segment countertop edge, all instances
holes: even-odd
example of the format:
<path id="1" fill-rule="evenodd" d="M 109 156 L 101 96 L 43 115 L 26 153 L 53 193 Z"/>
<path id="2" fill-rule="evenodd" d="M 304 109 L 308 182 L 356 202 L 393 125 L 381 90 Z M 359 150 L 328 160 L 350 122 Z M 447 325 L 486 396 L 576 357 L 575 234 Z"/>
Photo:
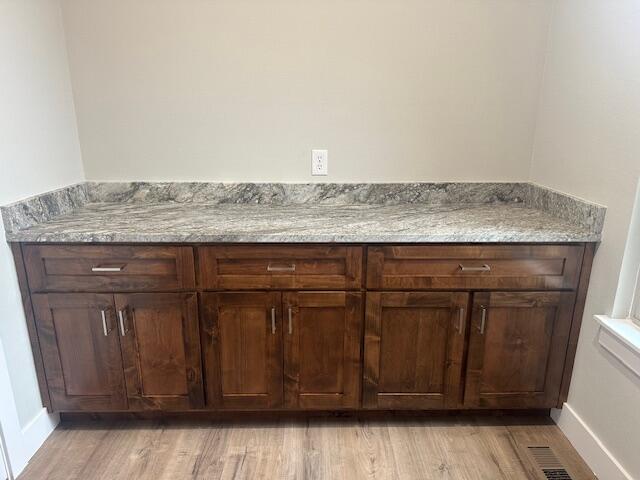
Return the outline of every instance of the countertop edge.
<path id="1" fill-rule="evenodd" d="M 545 243 L 600 242 L 606 208 L 591 202 L 527 182 L 450 182 L 345 184 L 331 183 L 306 184 L 192 183 L 168 182 L 134 182 L 124 183 L 84 182 L 42 194 L 1 208 L 7 242 L 64 243 L 361 243 Z M 109 205 L 145 204 L 151 201 L 179 205 L 197 204 L 201 199 L 208 199 L 212 206 L 239 205 L 322 205 L 329 208 L 350 205 L 422 205 L 429 206 L 474 205 L 494 205 L 519 204 L 556 218 L 575 228 L 542 233 L 487 231 L 475 233 L 471 231 L 441 235 L 422 232 L 417 233 L 367 234 L 298 234 L 285 231 L 273 235 L 238 231 L 220 234 L 180 233 L 179 229 L 156 234 L 148 232 L 102 233 L 90 230 L 75 232 L 38 232 L 37 227 L 64 217 L 71 217 L 85 207 L 102 202 Z"/>
<path id="2" fill-rule="evenodd" d="M 481 237 L 470 235 L 453 237 L 449 236 L 394 235 L 388 236 L 336 236 L 332 235 L 324 236 L 309 236 L 229 235 L 221 235 L 189 236 L 167 234 L 138 236 L 132 235 L 114 235 L 108 236 L 86 235 L 75 235 L 64 238 L 38 235 L 23 235 L 19 233 L 7 235 L 7 241 L 15 243 L 138 243 L 173 244 L 180 243 L 189 244 L 212 243 L 281 243 L 285 244 L 306 243 L 433 243 L 582 243 L 598 243 L 601 239 L 599 235 L 591 235 L 575 237 L 549 236 L 550 235 L 538 236 L 533 235 L 520 238 L 516 238 L 507 236 Z"/>

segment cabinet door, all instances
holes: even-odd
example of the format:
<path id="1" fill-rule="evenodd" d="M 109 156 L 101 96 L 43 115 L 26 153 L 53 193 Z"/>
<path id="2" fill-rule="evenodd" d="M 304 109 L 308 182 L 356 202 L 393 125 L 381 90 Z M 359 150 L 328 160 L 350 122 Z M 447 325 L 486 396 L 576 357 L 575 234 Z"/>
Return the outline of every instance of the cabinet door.
<path id="1" fill-rule="evenodd" d="M 363 406 L 367 408 L 390 409 L 437 409 L 458 407 L 460 403 L 461 372 L 469 296 L 467 293 L 437 292 L 368 292 L 366 309 L 364 379 L 363 384 Z"/>
<path id="2" fill-rule="evenodd" d="M 281 407 L 283 392 L 282 367 L 281 294 L 276 292 L 271 293 L 259 292 L 244 292 L 240 293 L 202 293 L 202 328 L 205 374 L 207 389 L 207 406 L 224 409 L 256 409 Z"/>
<path id="3" fill-rule="evenodd" d="M 285 339 L 285 403 L 288 408 L 315 409 L 328 409 L 355 408 L 359 407 L 361 360 L 360 346 L 362 327 L 362 297 L 360 293 L 346 292 L 298 292 L 283 294 L 283 310 L 285 325 L 283 334 Z"/>
<path id="4" fill-rule="evenodd" d="M 139 410 L 149 409 L 178 410 L 202 408 L 204 404 L 196 294 L 161 293 L 137 294 L 115 294 L 118 322 L 118 328 L 121 339 L 127 393 L 130 409 Z"/>
<path id="5" fill-rule="evenodd" d="M 557 404 L 572 317 L 575 295 L 571 292 L 527 292 L 519 293 L 493 292 L 474 294 L 472 319 L 469 346 L 465 400 L 465 407 L 508 408 L 550 408 Z"/>
<path id="6" fill-rule="evenodd" d="M 32 298 L 48 388 L 51 396 L 53 411 L 94 411 L 127 409 L 127 403 L 120 345 L 115 321 L 112 295 L 96 294 L 33 294 Z"/>

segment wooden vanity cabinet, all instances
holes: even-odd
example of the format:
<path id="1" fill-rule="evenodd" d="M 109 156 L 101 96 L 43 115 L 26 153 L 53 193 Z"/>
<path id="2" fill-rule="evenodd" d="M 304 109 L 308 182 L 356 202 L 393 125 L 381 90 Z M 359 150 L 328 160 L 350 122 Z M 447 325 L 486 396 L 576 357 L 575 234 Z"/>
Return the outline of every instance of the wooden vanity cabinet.
<path id="1" fill-rule="evenodd" d="M 80 245 L 20 244 L 12 245 L 44 404 L 52 411 L 239 410 L 319 410 L 536 409 L 558 407 L 566 400 L 595 244 L 319 245 Z"/>
<path id="2" fill-rule="evenodd" d="M 285 407 L 295 409 L 341 409 L 358 408 L 360 404 L 362 319 L 362 294 L 358 292 L 284 292 L 283 297 L 283 315 L 286 323 L 283 329 L 284 349 Z"/>
<path id="3" fill-rule="evenodd" d="M 198 247 L 198 283 L 203 290 L 287 290 L 343 290 L 360 289 L 362 285 L 362 266 L 363 248 L 358 246 L 326 245 L 319 246 L 305 245 L 217 245 Z"/>
<path id="4" fill-rule="evenodd" d="M 398 290 L 564 290 L 577 288 L 579 280 L 584 249 L 584 245 L 419 245 L 372 246 L 368 248 L 367 289 Z"/>
<path id="5" fill-rule="evenodd" d="M 232 292 L 210 293 L 202 294 L 202 325 L 208 405 L 213 408 L 230 409 L 333 409 L 358 408 L 360 401 L 360 347 L 362 324 L 362 295 L 358 292 Z"/>
<path id="6" fill-rule="evenodd" d="M 557 406 L 575 301 L 575 292 L 484 292 L 474 294 L 470 330 L 464 404 L 470 408 L 551 408 Z"/>
<path id="7" fill-rule="evenodd" d="M 440 409 L 461 407 L 461 379 L 469 300 L 469 294 L 465 292 L 371 292 L 367 294 L 363 391 L 363 407 L 374 409 Z"/>
<path id="8" fill-rule="evenodd" d="M 51 409 L 55 411 L 99 411 L 128 409 L 119 335 L 116 321 L 112 295 L 85 293 L 81 294 L 33 294 L 32 301 L 48 391 L 52 403 Z"/>
<path id="9" fill-rule="evenodd" d="M 201 295 L 203 360 L 206 379 L 207 405 L 212 408 L 221 409 L 261 409 L 282 407 L 283 385 L 281 292 L 224 292 L 218 293 L 206 292 Z"/>
<path id="10" fill-rule="evenodd" d="M 148 410 L 180 410 L 202 408 L 204 404 L 201 369 L 196 294 L 82 294 L 33 294 L 32 299 L 47 383 L 53 410 L 61 411 Z"/>
<path id="11" fill-rule="evenodd" d="M 368 252 L 364 355 L 363 407 L 377 409 L 435 409 L 454 408 L 477 409 L 542 409 L 560 406 L 566 398 L 577 338 L 594 246 L 576 245 L 500 245 L 410 246 L 369 246 Z"/>
<path id="12" fill-rule="evenodd" d="M 30 289 L 36 292 L 75 292 L 98 291 L 104 292 L 133 291 L 143 292 L 152 291 L 193 291 L 195 287 L 195 274 L 192 248 L 187 246 L 105 245 L 64 245 L 30 244 L 23 247 L 25 265 Z"/>
<path id="13" fill-rule="evenodd" d="M 553 408 L 558 402 L 575 298 L 575 292 L 476 292 L 472 294 L 460 292 L 371 292 L 367 297 L 363 394 L 363 407 L 378 409 L 513 408 Z M 465 350 L 465 338 L 469 338 L 465 371 L 462 367 Z"/>
<path id="14" fill-rule="evenodd" d="M 197 301 L 197 296 L 193 293 L 134 293 L 132 294 L 114 294 L 115 306 L 118 318 L 121 347 L 129 408 L 135 410 L 183 410 L 203 408 L 204 403 Z"/>

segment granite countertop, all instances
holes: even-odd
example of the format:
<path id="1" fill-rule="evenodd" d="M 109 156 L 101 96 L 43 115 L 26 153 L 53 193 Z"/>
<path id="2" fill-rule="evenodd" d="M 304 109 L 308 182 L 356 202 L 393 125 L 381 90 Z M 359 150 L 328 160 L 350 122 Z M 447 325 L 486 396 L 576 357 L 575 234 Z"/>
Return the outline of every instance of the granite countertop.
<path id="1" fill-rule="evenodd" d="M 186 201 L 149 195 L 147 190 L 144 199 L 96 196 L 69 206 L 54 205 L 57 214 L 26 223 L 24 219 L 38 216 L 22 204 L 23 217 L 14 212 L 13 225 L 5 219 L 7 241 L 40 242 L 304 242 L 583 242 L 599 241 L 602 220 L 597 218 L 598 225 L 587 225 L 572 219 L 585 217 L 584 212 L 578 212 L 575 206 L 561 208 L 573 214 L 565 219 L 554 210 L 539 208 L 519 199 L 477 202 L 460 202 L 448 197 L 446 202 L 429 203 L 417 202 L 392 202 L 362 203 L 326 202 L 326 197 L 320 202 L 307 201 L 282 204 L 277 202 L 229 203 L 193 197 Z M 13 228 L 20 221 L 22 228 Z M 49 204 L 40 200 L 40 206 Z M 597 216 L 605 213 L 596 210 Z M 13 213 L 3 209 L 4 214 Z"/>
<path id="2" fill-rule="evenodd" d="M 528 242 L 564 242 L 597 240 L 590 232 L 538 210 L 518 205 L 440 205 L 436 206 L 406 205 L 347 205 L 329 206 L 291 205 L 285 206 L 263 205 L 170 204 L 95 204 L 87 206 L 72 214 L 17 232 L 8 240 L 62 242 Z"/>

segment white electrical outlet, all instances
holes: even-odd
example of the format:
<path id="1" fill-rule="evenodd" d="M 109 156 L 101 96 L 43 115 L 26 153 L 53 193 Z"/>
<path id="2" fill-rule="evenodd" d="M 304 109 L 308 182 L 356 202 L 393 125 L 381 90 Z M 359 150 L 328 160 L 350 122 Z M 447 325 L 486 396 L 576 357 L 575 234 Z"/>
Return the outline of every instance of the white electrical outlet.
<path id="1" fill-rule="evenodd" d="M 312 175 L 316 176 L 321 175 L 328 175 L 328 150 L 312 150 Z"/>

